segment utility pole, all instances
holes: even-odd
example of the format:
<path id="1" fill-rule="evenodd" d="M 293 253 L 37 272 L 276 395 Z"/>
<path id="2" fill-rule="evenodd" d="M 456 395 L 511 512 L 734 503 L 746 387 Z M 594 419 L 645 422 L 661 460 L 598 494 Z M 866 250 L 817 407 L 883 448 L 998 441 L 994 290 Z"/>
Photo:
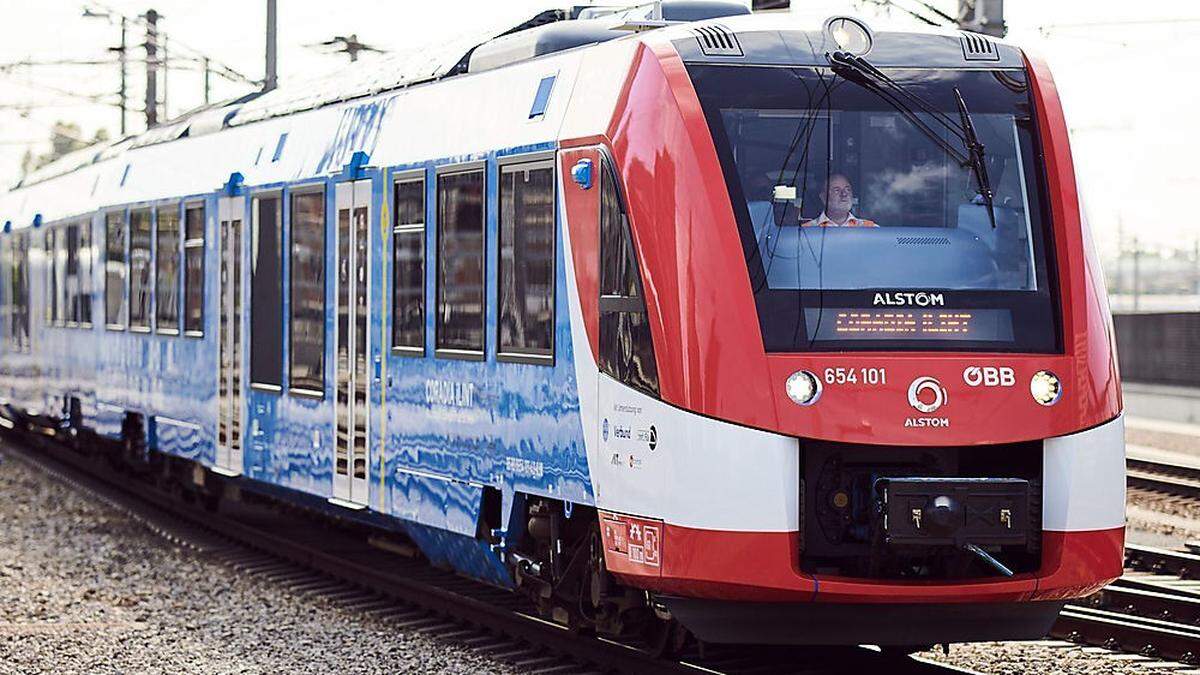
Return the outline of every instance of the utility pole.
<path id="1" fill-rule="evenodd" d="M 207 56 L 202 58 L 203 68 L 203 101 L 206 106 L 210 103 L 210 94 L 211 90 L 210 83 L 210 76 L 211 72 L 210 65 L 210 60 Z"/>
<path id="2" fill-rule="evenodd" d="M 276 46 L 277 28 L 277 0 L 266 0 L 266 25 L 265 68 L 264 91 L 271 91 L 277 87 L 277 50 Z"/>
<path id="3" fill-rule="evenodd" d="M 121 137 L 125 136 L 127 132 L 127 113 L 128 109 L 127 86 L 127 18 L 110 10 L 106 11 L 98 11 L 85 5 L 82 15 L 83 18 L 103 18 L 111 22 L 119 18 L 120 34 L 120 42 L 119 46 L 107 48 L 108 52 L 117 54 L 120 73 L 120 86 L 118 91 L 120 116 L 119 125 Z"/>
<path id="4" fill-rule="evenodd" d="M 146 60 L 146 77 L 145 108 L 146 125 L 148 129 L 157 126 L 157 108 L 158 104 L 157 93 L 157 23 L 159 16 L 155 10 L 149 9 L 144 16 L 146 24 L 146 40 L 145 44 Z"/>
<path id="5" fill-rule="evenodd" d="M 1140 289 L 1140 252 L 1138 238 L 1134 235 L 1133 242 L 1133 310 L 1135 314 L 1139 309 Z"/>
<path id="6" fill-rule="evenodd" d="M 120 20 L 120 29 L 121 33 L 120 46 L 117 48 L 120 72 L 119 98 L 120 116 L 120 133 L 123 138 L 127 132 L 127 111 L 128 107 L 127 90 L 127 19 L 122 16 Z"/>
<path id="7" fill-rule="evenodd" d="M 1004 20 L 1004 0 L 959 0 L 958 5 L 959 6 L 957 23 L 961 29 L 1003 38 L 1008 30 Z"/>
<path id="8" fill-rule="evenodd" d="M 161 59 L 162 83 L 162 117 L 166 120 L 170 119 L 169 108 L 169 66 L 168 35 L 162 34 L 162 55 Z"/>

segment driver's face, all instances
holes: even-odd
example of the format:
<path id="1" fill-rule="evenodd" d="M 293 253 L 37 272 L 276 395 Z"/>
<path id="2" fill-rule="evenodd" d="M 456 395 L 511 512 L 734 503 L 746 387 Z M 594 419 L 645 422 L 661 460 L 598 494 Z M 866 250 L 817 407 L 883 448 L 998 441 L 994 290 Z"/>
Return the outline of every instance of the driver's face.
<path id="1" fill-rule="evenodd" d="M 850 183 L 845 177 L 839 176 L 835 176 L 831 178 L 826 191 L 826 205 L 827 209 L 837 211 L 849 211 L 852 205 L 853 199 L 853 191 Z"/>

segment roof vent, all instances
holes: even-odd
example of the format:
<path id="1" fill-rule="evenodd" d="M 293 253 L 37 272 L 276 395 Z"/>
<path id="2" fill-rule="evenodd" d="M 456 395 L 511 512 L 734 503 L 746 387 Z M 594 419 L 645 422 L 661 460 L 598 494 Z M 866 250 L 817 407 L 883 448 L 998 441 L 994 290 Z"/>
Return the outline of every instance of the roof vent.
<path id="1" fill-rule="evenodd" d="M 970 33 L 962 33 L 960 40 L 965 60 L 970 61 L 999 61 L 1000 57 L 995 44 L 989 39 L 980 34 Z"/>
<path id="2" fill-rule="evenodd" d="M 701 26 L 693 29 L 703 54 L 707 56 L 716 56 L 739 57 L 745 56 L 735 35 L 723 26 L 715 25 Z"/>

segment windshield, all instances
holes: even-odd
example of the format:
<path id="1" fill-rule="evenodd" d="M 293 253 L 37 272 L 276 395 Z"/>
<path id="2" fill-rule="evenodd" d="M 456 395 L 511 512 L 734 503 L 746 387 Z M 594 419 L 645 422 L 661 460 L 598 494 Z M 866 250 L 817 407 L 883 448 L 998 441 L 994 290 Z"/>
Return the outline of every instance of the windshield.
<path id="1" fill-rule="evenodd" d="M 907 92 L 929 104 L 930 110 L 909 106 L 821 68 L 690 66 L 690 70 L 723 164 L 768 350 L 902 348 L 1057 351 L 1057 333 L 1030 101 L 1024 76 L 1020 71 L 900 70 L 887 73 Z M 992 197 L 989 205 L 970 160 L 957 96 L 968 106 L 970 125 L 984 149 L 983 163 Z"/>

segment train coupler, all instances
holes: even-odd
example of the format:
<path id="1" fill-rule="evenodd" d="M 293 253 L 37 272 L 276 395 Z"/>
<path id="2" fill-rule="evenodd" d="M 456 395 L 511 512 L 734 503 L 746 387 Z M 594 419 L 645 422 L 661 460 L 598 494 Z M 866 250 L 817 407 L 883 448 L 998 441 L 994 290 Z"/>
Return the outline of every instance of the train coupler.
<path id="1" fill-rule="evenodd" d="M 884 543 L 893 546 L 951 547 L 968 551 L 978 556 L 985 546 L 1018 546 L 1027 544 L 1031 533 L 1029 521 L 1030 489 L 1028 480 L 1008 478 L 882 477 L 874 481 L 879 521 Z M 983 559 L 995 568 L 995 560 Z"/>

